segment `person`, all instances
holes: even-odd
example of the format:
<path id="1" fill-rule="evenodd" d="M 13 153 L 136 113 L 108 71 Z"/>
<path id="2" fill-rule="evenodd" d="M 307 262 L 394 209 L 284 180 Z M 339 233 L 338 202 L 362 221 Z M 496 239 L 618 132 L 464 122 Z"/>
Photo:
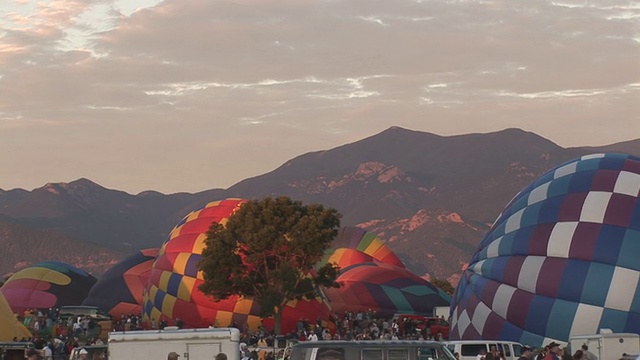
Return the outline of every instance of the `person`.
<path id="1" fill-rule="evenodd" d="M 545 360 L 561 360 L 563 352 L 560 348 L 560 344 L 559 344 L 555 342 L 551 342 L 547 347 L 548 347 L 548 353 L 546 357 L 545 356 Z"/>
<path id="2" fill-rule="evenodd" d="M 587 344 L 583 344 L 581 347 L 582 351 L 582 360 L 598 360 L 598 358 L 593 352 L 589 351 Z"/>
<path id="3" fill-rule="evenodd" d="M 547 354 L 548 354 L 548 346 L 544 346 L 539 352 L 536 357 L 536 360 L 543 360 L 545 359 Z"/>
<path id="4" fill-rule="evenodd" d="M 481 348 L 483 349 L 480 349 L 479 354 L 477 356 L 476 360 L 485 360 L 486 354 L 487 353 L 485 348 Z"/>
<path id="5" fill-rule="evenodd" d="M 257 343 L 257 346 L 260 347 L 268 347 L 268 345 L 264 336 L 262 335 L 261 335 Z"/>
<path id="6" fill-rule="evenodd" d="M 35 349 L 29 349 L 27 350 L 26 351 L 26 358 L 29 360 L 37 360 L 40 354 L 41 353 L 37 350 Z"/>
<path id="7" fill-rule="evenodd" d="M 527 346 L 523 346 L 521 350 L 521 356 L 520 354 L 519 360 L 531 360 L 532 356 L 532 350 L 531 348 Z"/>
<path id="8" fill-rule="evenodd" d="M 456 360 L 460 360 L 460 356 L 458 352 L 456 352 L 455 351 L 454 356 Z"/>
<path id="9" fill-rule="evenodd" d="M 79 360 L 86 360 L 88 355 L 88 351 L 86 349 L 82 348 L 79 352 Z"/>
<path id="10" fill-rule="evenodd" d="M 249 352 L 247 344 L 245 342 L 241 342 L 239 345 L 239 349 L 240 357 L 241 359 L 248 356 L 249 354 Z"/>
<path id="11" fill-rule="evenodd" d="M 501 357 L 500 354 L 497 349 L 496 345 L 490 345 L 490 350 L 485 356 L 485 360 L 500 360 Z"/>
<path id="12" fill-rule="evenodd" d="M 47 345 L 42 349 L 43 353 L 44 360 L 53 360 L 53 352 L 51 343 L 47 343 Z"/>
<path id="13" fill-rule="evenodd" d="M 177 360 L 179 359 L 177 358 L 181 356 L 175 352 L 170 352 L 167 357 L 167 360 Z"/>
<path id="14" fill-rule="evenodd" d="M 572 359 L 575 360 L 580 360 L 582 359 L 584 355 L 582 350 L 578 350 L 573 354 Z"/>
<path id="15" fill-rule="evenodd" d="M 226 354 L 224 353 L 220 353 L 215 356 L 215 360 L 227 360 L 228 358 Z"/>

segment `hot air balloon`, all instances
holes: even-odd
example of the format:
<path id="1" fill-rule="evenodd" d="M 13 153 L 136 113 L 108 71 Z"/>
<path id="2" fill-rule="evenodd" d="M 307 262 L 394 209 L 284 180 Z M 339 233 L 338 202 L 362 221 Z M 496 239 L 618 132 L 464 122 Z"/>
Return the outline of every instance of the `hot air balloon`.
<path id="1" fill-rule="evenodd" d="M 32 334 L 21 322 L 20 323 L 10 308 L 8 303 L 2 294 L 0 294 L 0 341 L 8 342 L 13 340 L 15 338 L 20 339 L 24 338 L 29 339 Z"/>
<path id="2" fill-rule="evenodd" d="M 172 230 L 168 240 L 162 246 L 152 267 L 149 282 L 144 294 L 143 317 L 147 321 L 167 319 L 170 323 L 180 320 L 185 327 L 234 326 L 242 328 L 245 324 L 252 329 L 257 329 L 261 322 L 258 304 L 251 299 L 234 296 L 218 302 L 202 293 L 198 288 L 203 282 L 203 274 L 196 268 L 205 245 L 206 233 L 213 221 L 222 224 L 246 201 L 241 199 L 227 199 L 210 203 L 204 207 L 189 214 Z M 286 332 L 295 330 L 296 323 L 302 316 L 312 320 L 320 319 L 327 324 L 331 313 L 327 302 L 320 297 L 315 300 L 302 300 L 289 302 L 282 313 L 282 330 Z M 265 319 L 262 324 L 267 327 L 274 323 L 272 319 Z"/>
<path id="3" fill-rule="evenodd" d="M 597 334 L 602 327 L 617 332 L 640 333 L 640 211 L 640 158 L 621 154 L 591 154 L 565 163 L 547 172 L 522 190 L 507 206 L 481 241 L 458 285 L 453 300 L 451 339 L 494 339 L 511 340 L 535 346 L 543 345 L 552 340 L 566 342 L 574 335 Z"/>
<path id="4" fill-rule="evenodd" d="M 145 249 L 136 252 L 128 256 L 105 272 L 91 289 L 87 297 L 81 305 L 96 306 L 109 313 L 112 317 L 117 319 L 125 315 L 133 314 L 137 315 L 141 314 L 143 298 L 143 293 L 149 278 L 154 260 L 158 253 L 158 249 Z"/>
<path id="5" fill-rule="evenodd" d="M 405 268 L 404 264 L 390 248 L 378 236 L 359 227 L 342 227 L 332 243 L 332 251 L 342 249 L 351 249 L 368 256 L 373 260 L 395 266 Z M 337 262 L 339 266 L 344 267 L 358 262 L 347 259 L 337 258 L 334 256 L 331 262 Z"/>
<path id="6" fill-rule="evenodd" d="M 435 306 L 448 306 L 450 302 L 450 296 L 405 268 L 404 264 L 386 244 L 374 234 L 357 227 L 344 227 L 339 230 L 338 235 L 332 243 L 332 248 L 328 251 L 325 259 L 320 263 L 329 262 L 337 264 L 341 269 L 340 273 L 336 281 L 342 284 L 342 287 L 324 289 L 333 310 L 339 314 L 345 311 L 365 311 L 370 309 L 381 317 L 390 317 L 397 313 L 431 315 Z"/>
<path id="7" fill-rule="evenodd" d="M 38 308 L 51 308 L 72 305 L 80 305 L 86 297 L 92 287 L 98 280 L 85 271 L 68 264 L 56 261 L 46 261 L 28 267 L 17 272 L 7 280 L 0 290 L 14 312 L 22 313 L 26 310 Z"/>
<path id="8" fill-rule="evenodd" d="M 384 263 L 362 262 L 342 269 L 337 281 L 341 283 L 343 287 L 325 289 L 326 296 L 329 298 L 332 309 L 340 314 L 346 311 L 356 312 L 370 309 L 376 313 L 378 317 L 391 318 L 395 313 L 432 315 L 434 306 L 448 306 L 451 298 L 445 293 L 428 282 L 404 268 L 395 267 Z"/>

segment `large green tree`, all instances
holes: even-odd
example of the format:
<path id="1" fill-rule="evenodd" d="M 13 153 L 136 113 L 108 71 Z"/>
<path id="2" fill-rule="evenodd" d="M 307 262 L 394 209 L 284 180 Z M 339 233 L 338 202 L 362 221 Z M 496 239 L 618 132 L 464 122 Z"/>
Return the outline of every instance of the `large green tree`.
<path id="1" fill-rule="evenodd" d="M 445 279 L 441 279 L 437 278 L 434 277 L 430 282 L 431 282 L 431 284 L 440 289 L 449 295 L 452 296 L 455 291 L 455 289 L 449 281 Z"/>
<path id="2" fill-rule="evenodd" d="M 336 280 L 339 270 L 337 265 L 328 263 L 313 271 L 331 245 L 340 225 L 340 214 L 334 209 L 317 204 L 304 205 L 287 197 L 268 198 L 248 201 L 232 214 L 224 225 L 213 223 L 207 232 L 206 247 L 203 251 L 201 260 L 198 265 L 204 276 L 204 282 L 199 289 L 216 300 L 222 300 L 234 295 L 250 297 L 259 304 L 263 317 L 275 316 L 275 332 L 281 335 L 281 324 L 282 310 L 288 301 L 305 298 L 311 299 L 317 296 L 315 287 L 340 287 Z"/>

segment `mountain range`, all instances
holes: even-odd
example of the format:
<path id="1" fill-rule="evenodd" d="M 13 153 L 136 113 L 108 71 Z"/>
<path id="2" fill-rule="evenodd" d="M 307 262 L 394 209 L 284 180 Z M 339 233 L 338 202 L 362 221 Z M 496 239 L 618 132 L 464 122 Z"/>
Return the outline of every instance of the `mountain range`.
<path id="1" fill-rule="evenodd" d="M 512 197 L 529 183 L 551 168 L 582 155 L 598 152 L 621 152 L 640 156 L 640 139 L 605 146 L 564 148 L 536 134 L 518 129 L 508 129 L 493 133 L 446 136 L 392 127 L 383 132 L 356 142 L 327 150 L 304 154 L 290 160 L 271 172 L 241 181 L 227 189 L 214 189 L 196 193 L 163 194 L 149 190 L 135 195 L 103 187 L 87 179 L 81 179 L 68 183 L 51 183 L 31 191 L 20 189 L 0 190 L 0 246 L 6 250 L 5 260 L 0 265 L 0 274 L 8 274 L 41 260 L 59 260 L 78 266 L 98 276 L 111 265 L 134 250 L 160 246 L 183 216 L 211 201 L 232 197 L 248 199 L 284 195 L 306 203 L 318 203 L 335 208 L 342 213 L 342 226 L 361 226 L 386 241 L 412 271 L 427 278 L 445 278 L 455 284 L 483 235 Z"/>

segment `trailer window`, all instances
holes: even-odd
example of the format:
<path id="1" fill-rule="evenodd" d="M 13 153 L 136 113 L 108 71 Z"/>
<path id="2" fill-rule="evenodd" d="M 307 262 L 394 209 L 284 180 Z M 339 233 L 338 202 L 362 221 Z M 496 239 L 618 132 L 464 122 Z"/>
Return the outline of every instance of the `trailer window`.
<path id="1" fill-rule="evenodd" d="M 391 360 L 404 360 L 409 359 L 408 350 L 406 349 L 389 349 L 388 352 L 388 359 Z"/>
<path id="2" fill-rule="evenodd" d="M 344 349 L 340 348 L 318 348 L 317 353 L 315 359 L 318 360 L 345 360 Z"/>
<path id="3" fill-rule="evenodd" d="M 364 360 L 382 360 L 382 349 L 363 349 L 361 355 L 361 359 Z"/>

